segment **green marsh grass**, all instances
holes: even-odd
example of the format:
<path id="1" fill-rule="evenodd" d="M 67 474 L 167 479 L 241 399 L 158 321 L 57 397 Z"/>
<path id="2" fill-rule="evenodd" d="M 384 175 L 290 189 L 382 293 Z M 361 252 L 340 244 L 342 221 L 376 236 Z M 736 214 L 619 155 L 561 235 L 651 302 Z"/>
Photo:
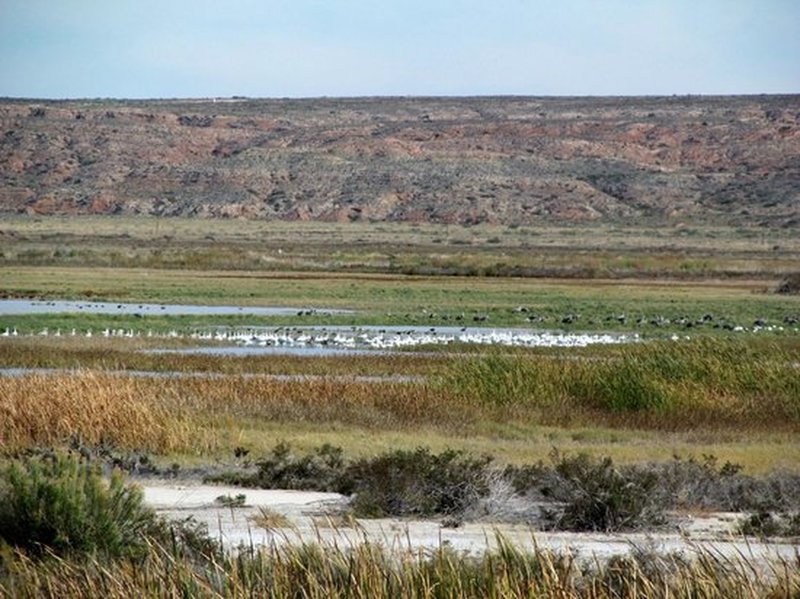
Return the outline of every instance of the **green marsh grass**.
<path id="1" fill-rule="evenodd" d="M 548 278 L 429 276 L 360 273 L 224 271 L 0 266 L 1 292 L 13 297 L 59 298 L 77 300 L 253 306 L 283 306 L 354 309 L 357 313 L 329 315 L 318 314 L 298 320 L 297 316 L 256 317 L 238 316 L 218 317 L 175 317 L 98 315 L 26 315 L 0 318 L 0 328 L 13 327 L 36 333 L 44 327 L 63 330 L 111 327 L 162 330 L 177 328 L 183 331 L 223 324 L 244 326 L 255 325 L 292 326 L 296 324 L 453 325 L 456 317 L 463 316 L 465 324 L 473 324 L 472 317 L 479 314 L 490 317 L 481 326 L 536 327 L 577 330 L 634 330 L 653 335 L 686 330 L 684 325 L 671 324 L 666 327 L 636 324 L 641 318 L 646 323 L 663 317 L 672 321 L 686 317 L 693 324 L 710 313 L 715 319 L 700 328 L 710 333 L 729 334 L 712 326 L 728 323 L 751 327 L 758 318 L 777 326 L 800 311 L 798 297 L 768 293 L 781 280 L 717 280 L 681 281 L 656 279 L 592 280 Z M 566 314 L 578 314 L 578 320 L 566 328 L 561 321 Z M 547 319 L 542 323 L 530 323 L 527 319 L 532 313 Z M 627 315 L 624 324 L 612 319 L 621 314 Z M 514 312 L 517 307 L 527 308 L 529 312 Z"/>
<path id="2" fill-rule="evenodd" d="M 364 454 L 375 448 L 430 446 L 439 449 L 458 447 L 481 453 L 502 451 L 510 462 L 546 456 L 552 446 L 598 450 L 619 460 L 668 458 L 673 453 L 721 453 L 713 447 L 722 444 L 725 459 L 746 463 L 750 471 L 761 471 L 773 464 L 790 464 L 798 444 L 790 442 L 800 428 L 798 349 L 795 343 L 735 342 L 712 340 L 648 343 L 557 353 L 552 351 L 438 356 L 418 355 L 307 358 L 295 357 L 230 358 L 142 354 L 116 348 L 106 340 L 88 346 L 65 339 L 53 345 L 39 339 L 2 341 L 0 349 L 5 365 L 71 367 L 88 364 L 101 370 L 80 370 L 70 373 L 0 378 L 0 437 L 6 450 L 79 443 L 176 456 L 217 456 L 239 446 L 265 450 L 283 438 L 308 448 L 327 442 Z M 144 377 L 104 372 L 103 368 L 208 372 L 211 376 Z M 411 374 L 412 380 L 360 381 L 346 376 L 365 374 Z M 315 375 L 308 378 L 275 378 L 273 374 Z"/>
<path id="3" fill-rule="evenodd" d="M 492 355 L 454 361 L 443 377 L 443 385 L 461 399 L 499 413 L 511 411 L 519 418 L 539 419 L 544 423 L 574 421 L 589 417 L 608 425 L 674 430 L 689 430 L 702 427 L 730 427 L 745 430 L 764 428 L 795 430 L 800 429 L 800 376 L 797 352 L 778 346 L 750 345 L 746 342 L 709 339 L 697 339 L 692 341 L 639 343 L 616 348 L 605 357 Z"/>

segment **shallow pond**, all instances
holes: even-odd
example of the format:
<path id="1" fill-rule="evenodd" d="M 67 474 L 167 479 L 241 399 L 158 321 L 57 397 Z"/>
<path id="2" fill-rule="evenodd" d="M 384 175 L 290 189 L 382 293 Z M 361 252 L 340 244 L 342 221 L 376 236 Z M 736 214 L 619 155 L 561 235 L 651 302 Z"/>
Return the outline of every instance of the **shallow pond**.
<path id="1" fill-rule="evenodd" d="M 348 310 L 322 309 L 310 309 L 295 307 L 212 306 L 206 305 L 130 303 L 103 302 L 18 300 L 0 300 L 0 315 L 48 314 L 69 313 L 112 314 L 170 315 L 238 315 L 280 316 L 317 313 L 322 314 L 339 314 L 352 313 Z"/>
<path id="2" fill-rule="evenodd" d="M 284 355 L 318 357 L 323 356 L 348 356 L 386 354 L 392 352 L 368 349 L 307 345 L 283 346 L 236 345 L 230 346 L 196 347 L 176 349 L 165 349 L 149 350 L 149 353 L 175 353 L 183 355 L 203 355 L 236 357 L 270 355 Z"/>
<path id="3" fill-rule="evenodd" d="M 162 333 L 145 330 L 107 328 L 101 331 L 67 331 L 42 329 L 38 336 L 77 336 L 177 338 L 198 340 L 198 346 L 175 350 L 155 350 L 175 353 L 243 356 L 267 354 L 282 354 L 315 356 L 332 355 L 348 355 L 379 351 L 387 352 L 427 345 L 470 344 L 527 347 L 582 347 L 594 344 L 616 344 L 638 341 L 637 334 L 574 332 L 528 329 L 443 326 L 259 326 L 206 326 L 191 332 L 173 331 Z M 0 315 L 76 313 L 156 315 L 295 315 L 353 313 L 346 310 L 313 310 L 285 307 L 253 307 L 61 301 L 0 300 Z M 17 330 L 8 328 L 0 336 L 17 336 Z"/>

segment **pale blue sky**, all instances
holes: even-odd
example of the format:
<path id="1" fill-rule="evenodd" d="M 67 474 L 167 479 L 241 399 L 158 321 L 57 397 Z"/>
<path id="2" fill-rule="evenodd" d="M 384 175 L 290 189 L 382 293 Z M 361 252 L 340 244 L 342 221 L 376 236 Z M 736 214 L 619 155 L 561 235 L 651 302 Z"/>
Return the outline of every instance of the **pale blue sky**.
<path id="1" fill-rule="evenodd" d="M 800 0 L 95 0 L 0 0 L 0 96 L 56 98 L 81 97 L 124 97 L 129 98 L 230 96 L 273 97 L 395 95 L 600 95 L 800 93 Z"/>

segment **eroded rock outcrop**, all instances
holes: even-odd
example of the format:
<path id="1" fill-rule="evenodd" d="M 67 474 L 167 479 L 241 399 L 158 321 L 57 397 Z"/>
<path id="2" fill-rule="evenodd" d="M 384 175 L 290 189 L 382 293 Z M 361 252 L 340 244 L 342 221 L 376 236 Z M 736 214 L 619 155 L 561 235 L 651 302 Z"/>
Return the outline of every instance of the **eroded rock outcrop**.
<path id="1" fill-rule="evenodd" d="M 534 224 L 551 221 L 665 221 L 687 219 L 775 226 L 800 226 L 800 96 L 755 96 L 747 97 L 591 98 L 377 98 L 325 100 L 131 101 L 0 102 L 0 212 L 63 214 L 124 214 L 344 221 L 371 220 L 458 223 Z"/>

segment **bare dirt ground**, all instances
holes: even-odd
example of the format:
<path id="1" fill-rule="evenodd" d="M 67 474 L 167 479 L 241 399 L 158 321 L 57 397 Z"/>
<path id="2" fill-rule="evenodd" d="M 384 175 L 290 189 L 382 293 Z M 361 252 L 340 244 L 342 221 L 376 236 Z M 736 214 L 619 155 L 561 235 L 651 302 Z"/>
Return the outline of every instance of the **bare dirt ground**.
<path id="1" fill-rule="evenodd" d="M 477 554 L 496 547 L 498 534 L 520 549 L 547 549 L 571 554 L 584 560 L 605 559 L 643 550 L 666 555 L 679 554 L 688 558 L 703 551 L 712 553 L 721 560 L 747 557 L 750 562 L 765 562 L 775 559 L 793 560 L 797 558 L 800 547 L 796 539 L 772 539 L 765 541 L 737 536 L 733 530 L 743 514 L 733 513 L 674 514 L 669 529 L 613 534 L 539 531 L 525 525 L 481 521 L 464 523 L 456 527 L 447 527 L 437 520 L 384 519 L 348 519 L 341 516 L 348 498 L 335 493 L 251 489 L 201 484 L 195 481 L 186 480 L 177 482 L 147 481 L 142 484 L 146 502 L 165 517 L 180 520 L 190 517 L 208 526 L 209 533 L 222 541 L 226 548 L 292 543 L 313 542 L 342 546 L 368 542 L 382 544 L 390 549 L 405 550 L 434 549 L 444 546 L 463 552 Z M 286 519 L 273 528 L 260 527 L 256 522 L 263 509 L 269 515 L 281 514 Z M 216 498 L 245 495 L 244 505 L 237 507 L 223 506 Z"/>

